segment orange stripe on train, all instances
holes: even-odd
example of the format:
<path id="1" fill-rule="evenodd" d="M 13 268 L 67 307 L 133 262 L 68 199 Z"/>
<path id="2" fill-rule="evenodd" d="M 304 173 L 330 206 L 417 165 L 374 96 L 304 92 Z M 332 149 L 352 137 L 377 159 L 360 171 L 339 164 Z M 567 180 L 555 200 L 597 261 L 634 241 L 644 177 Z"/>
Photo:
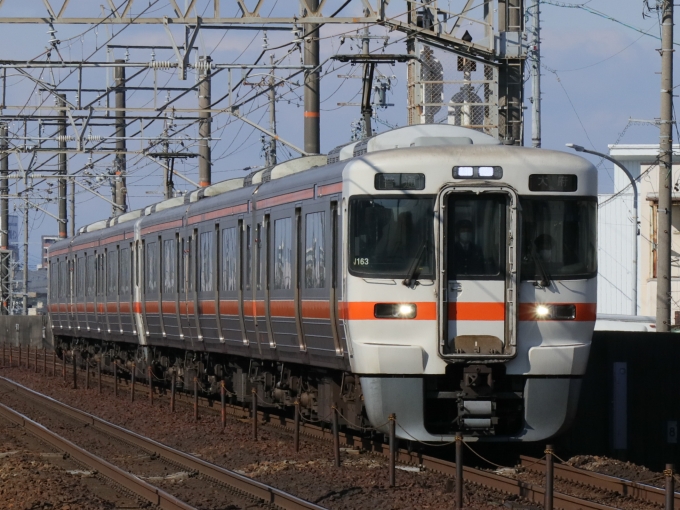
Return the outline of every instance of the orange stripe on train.
<path id="1" fill-rule="evenodd" d="M 448 307 L 448 321 L 504 321 L 506 313 L 504 302 L 449 302 Z"/>
<path id="2" fill-rule="evenodd" d="M 348 302 L 341 306 L 341 317 L 350 320 L 403 320 L 401 319 L 376 319 L 374 310 L 377 302 Z M 437 311 L 436 302 L 416 302 L 416 316 L 413 320 L 436 320 L 437 316 Z"/>

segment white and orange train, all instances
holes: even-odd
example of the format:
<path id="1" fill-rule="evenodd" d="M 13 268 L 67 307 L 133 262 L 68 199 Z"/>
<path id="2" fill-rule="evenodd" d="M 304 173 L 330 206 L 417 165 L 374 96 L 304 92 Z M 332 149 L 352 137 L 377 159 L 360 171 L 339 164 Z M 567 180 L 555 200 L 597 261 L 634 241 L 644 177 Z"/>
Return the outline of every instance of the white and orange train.
<path id="1" fill-rule="evenodd" d="M 196 376 L 205 392 L 218 392 L 222 380 L 235 401 L 248 402 L 254 390 L 263 405 L 292 409 L 297 401 L 304 416 L 327 421 L 334 406 L 346 426 L 383 426 L 395 413 L 399 438 L 426 441 L 449 441 L 460 431 L 468 440 L 531 441 L 547 438 L 567 427 L 577 406 L 580 383 L 587 363 L 596 311 L 596 169 L 586 160 L 566 153 L 500 145 L 497 140 L 476 131 L 448 125 L 422 125 L 398 129 L 334 149 L 329 155 L 296 159 L 82 228 L 74 238 L 55 243 L 49 250 L 51 324 L 60 346 L 134 365 L 141 375 L 151 366 L 157 377 L 169 378 L 173 370 L 188 388 Z"/>

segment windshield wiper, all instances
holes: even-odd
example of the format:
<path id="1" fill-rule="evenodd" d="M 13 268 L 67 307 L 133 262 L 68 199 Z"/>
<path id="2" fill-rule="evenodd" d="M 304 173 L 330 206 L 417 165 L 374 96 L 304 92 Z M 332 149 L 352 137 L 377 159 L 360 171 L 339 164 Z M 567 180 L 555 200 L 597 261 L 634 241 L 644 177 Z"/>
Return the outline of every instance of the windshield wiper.
<path id="1" fill-rule="evenodd" d="M 540 259 L 536 253 L 535 249 L 532 249 L 530 252 L 533 259 L 540 273 L 541 281 L 534 282 L 536 286 L 540 285 L 541 287 L 548 288 L 551 284 L 551 280 L 550 276 L 544 267 Z"/>
<path id="2" fill-rule="evenodd" d="M 417 273 L 419 263 L 422 258 L 427 246 L 427 241 L 425 241 L 420 248 L 416 256 L 413 260 L 409 268 L 407 273 L 407 277 L 402 282 L 405 286 L 410 287 L 412 286 Z"/>

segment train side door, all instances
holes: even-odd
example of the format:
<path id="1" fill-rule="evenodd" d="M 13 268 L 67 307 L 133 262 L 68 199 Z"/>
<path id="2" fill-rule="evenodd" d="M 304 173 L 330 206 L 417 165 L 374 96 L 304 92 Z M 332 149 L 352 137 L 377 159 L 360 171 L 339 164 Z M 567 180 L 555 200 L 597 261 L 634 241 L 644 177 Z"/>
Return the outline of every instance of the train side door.
<path id="1" fill-rule="evenodd" d="M 442 281 L 442 318 L 441 352 L 445 357 L 464 358 L 506 358 L 514 356 L 516 341 L 516 242 L 517 237 L 516 214 L 517 198 L 513 190 L 505 188 L 457 188 L 453 190 L 445 191 L 441 200 L 443 221 L 441 231 L 444 277 Z"/>

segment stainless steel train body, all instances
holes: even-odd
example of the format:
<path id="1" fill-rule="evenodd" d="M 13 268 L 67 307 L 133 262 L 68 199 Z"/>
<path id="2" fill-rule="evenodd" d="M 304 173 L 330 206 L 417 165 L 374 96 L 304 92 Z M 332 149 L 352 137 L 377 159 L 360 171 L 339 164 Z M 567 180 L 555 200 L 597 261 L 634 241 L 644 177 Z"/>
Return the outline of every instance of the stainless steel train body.
<path id="1" fill-rule="evenodd" d="M 293 160 L 119 217 L 84 227 L 76 237 L 52 245 L 49 253 L 51 322 L 55 334 L 67 346 L 79 345 L 84 352 L 151 366 L 164 378 L 173 369 L 185 380 L 198 376 L 213 391 L 223 379 L 238 400 L 248 401 L 253 390 L 270 405 L 291 406 L 297 402 L 305 415 L 327 421 L 332 406 L 340 410 L 344 424 L 385 427 L 391 413 L 396 416 L 398 437 L 426 441 L 449 441 L 460 431 L 470 440 L 533 441 L 552 436 L 567 427 L 577 405 L 580 382 L 586 368 L 596 310 L 596 169 L 583 158 L 558 152 L 506 146 L 476 131 L 441 125 L 402 128 L 339 148 L 327 155 Z"/>

